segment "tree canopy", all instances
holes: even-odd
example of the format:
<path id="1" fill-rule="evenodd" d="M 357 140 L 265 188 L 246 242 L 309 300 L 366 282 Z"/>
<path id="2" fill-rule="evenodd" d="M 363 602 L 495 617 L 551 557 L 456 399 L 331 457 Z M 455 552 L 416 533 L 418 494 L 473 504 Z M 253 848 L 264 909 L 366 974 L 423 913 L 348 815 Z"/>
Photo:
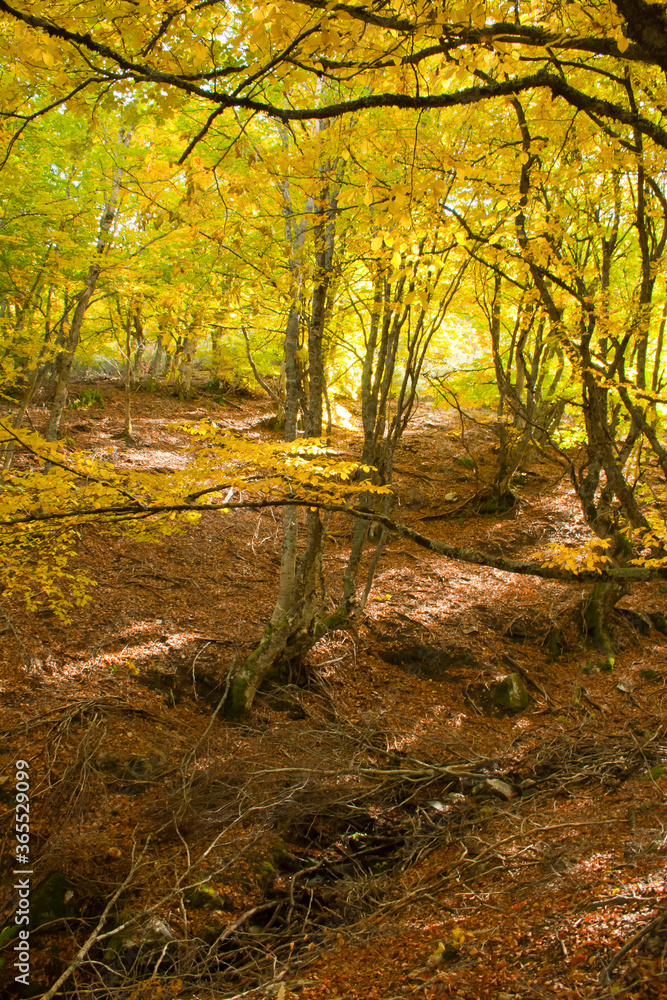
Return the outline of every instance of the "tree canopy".
<path id="1" fill-rule="evenodd" d="M 77 524 L 90 517 L 163 533 L 205 511 L 239 505 L 285 507 L 280 591 L 253 686 L 277 658 L 293 654 L 362 609 L 368 591 L 356 580 L 369 519 L 380 527 L 380 541 L 393 529 L 439 552 L 438 543 L 397 523 L 391 486 L 394 450 L 411 417 L 419 387 L 427 384 L 449 405 L 485 404 L 498 442 L 498 467 L 479 500 L 492 511 L 513 502 L 512 477 L 538 452 L 568 477 L 591 531 L 590 544 L 576 554 L 563 547 L 522 562 L 449 547 L 451 556 L 517 572 L 598 581 L 584 610 L 590 627 L 604 634 L 607 612 L 632 581 L 666 572 L 662 492 L 667 460 L 661 432 L 666 285 L 667 207 L 663 105 L 667 56 L 664 2 L 406 4 L 363 6 L 323 2 L 116 4 L 0 4 L 3 217 L 0 232 L 1 388 L 12 411 L 4 420 L 4 557 L 11 589 L 44 588 L 56 600 L 67 599 L 47 567 L 55 565 L 65 582 Z M 267 451 L 224 438 L 213 425 L 192 430 L 206 442 L 183 474 L 150 480 L 120 473 L 58 439 L 73 370 L 112 358 L 127 390 L 123 437 L 132 440 L 131 391 L 164 378 L 187 398 L 198 365 L 222 388 L 242 372 L 272 398 L 286 446 Z M 325 510 L 345 510 L 356 519 L 355 537 L 336 613 L 326 616 L 316 591 Z M 327 428 L 342 397 L 360 401 L 363 442 L 355 470 L 326 455 Z M 42 437 L 22 428 L 32 399 L 48 389 L 49 413 Z M 85 585 L 73 579 L 75 600 L 84 598 Z M 307 524 L 299 526 L 298 507 L 307 508 Z"/>

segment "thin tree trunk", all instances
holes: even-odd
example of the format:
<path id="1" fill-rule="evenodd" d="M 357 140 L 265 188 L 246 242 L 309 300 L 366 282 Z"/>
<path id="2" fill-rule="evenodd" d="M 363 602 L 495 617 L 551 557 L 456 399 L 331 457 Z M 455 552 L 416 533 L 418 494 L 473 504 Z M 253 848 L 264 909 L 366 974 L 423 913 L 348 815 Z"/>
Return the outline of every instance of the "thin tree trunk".
<path id="1" fill-rule="evenodd" d="M 132 367 L 132 385 L 136 386 L 140 379 L 141 371 L 141 367 L 146 345 L 146 341 L 140 312 L 138 308 L 133 316 L 134 338 L 137 344 Z"/>
<path id="2" fill-rule="evenodd" d="M 194 335 L 187 334 L 184 339 L 183 344 L 183 358 L 181 366 L 180 382 L 179 387 L 179 397 L 183 400 L 188 400 L 191 396 L 192 392 L 191 387 L 193 368 L 194 354 Z"/>
<path id="3" fill-rule="evenodd" d="M 122 437 L 128 440 L 132 438 L 131 401 L 132 367 L 131 356 L 131 313 L 129 305 L 126 322 L 125 359 L 124 394 L 124 424 L 122 432 Z"/>
<path id="4" fill-rule="evenodd" d="M 51 338 L 51 328 L 50 323 L 53 286 L 50 286 L 48 294 L 46 312 L 44 337 L 40 351 L 33 370 L 30 375 L 22 400 L 12 422 L 12 426 L 16 430 L 21 428 L 25 415 L 44 374 L 47 365 L 42 363 Z M 6 446 L 3 464 L 3 471 L 8 471 L 11 467 L 17 441 L 12 440 Z"/>
<path id="5" fill-rule="evenodd" d="M 133 308 L 131 300 L 128 305 L 126 314 L 123 318 L 119 297 L 116 297 L 116 306 L 121 325 L 125 335 L 124 345 L 122 349 L 124 357 L 122 382 L 124 390 L 124 421 L 122 429 L 112 436 L 117 439 L 122 439 L 128 442 L 132 442 L 131 398 L 132 376 L 132 354 L 131 350 L 132 342 L 132 312 Z"/>

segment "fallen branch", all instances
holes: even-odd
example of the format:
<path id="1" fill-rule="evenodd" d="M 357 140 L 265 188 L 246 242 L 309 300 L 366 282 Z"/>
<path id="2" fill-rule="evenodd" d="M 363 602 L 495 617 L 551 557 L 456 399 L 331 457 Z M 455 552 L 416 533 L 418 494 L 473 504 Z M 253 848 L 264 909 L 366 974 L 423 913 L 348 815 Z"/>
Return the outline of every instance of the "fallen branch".
<path id="1" fill-rule="evenodd" d="M 611 985 L 610 975 L 625 955 L 630 951 L 645 937 L 661 924 L 667 917 L 667 908 L 663 908 L 658 914 L 626 943 L 615 955 L 611 961 L 600 973 L 598 979 L 601 985 L 607 986 Z"/>
<path id="2" fill-rule="evenodd" d="M 93 946 L 98 940 L 112 908 L 125 889 L 133 879 L 139 867 L 146 852 L 150 839 L 150 834 L 138 859 L 132 866 L 126 878 L 110 898 L 99 919 L 97 925 L 84 944 L 79 950 L 72 961 L 48 991 L 40 996 L 37 1000 L 51 1000 L 70 977 L 83 962 Z"/>
<path id="3" fill-rule="evenodd" d="M 207 955 L 207 959 L 214 953 L 214 949 L 241 927 L 245 922 L 255 915 L 259 913 L 265 912 L 270 909 L 274 909 L 282 905 L 283 900 L 277 900 L 256 906 L 246 911 L 227 925 L 209 948 Z"/>

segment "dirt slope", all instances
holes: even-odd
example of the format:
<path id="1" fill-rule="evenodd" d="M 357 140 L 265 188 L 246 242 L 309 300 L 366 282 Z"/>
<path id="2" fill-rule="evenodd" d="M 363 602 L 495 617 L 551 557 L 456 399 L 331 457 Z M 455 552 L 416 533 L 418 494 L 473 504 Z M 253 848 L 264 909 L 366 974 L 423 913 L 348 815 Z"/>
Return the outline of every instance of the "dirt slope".
<path id="1" fill-rule="evenodd" d="M 374 998 L 661 997 L 667 994 L 667 923 L 654 920 L 665 914 L 665 695 L 667 639 L 652 626 L 651 613 L 667 612 L 666 594 L 645 584 L 623 603 L 615 625 L 619 655 L 612 674 L 600 670 L 600 654 L 586 646 L 575 611 L 581 588 L 452 563 L 390 539 L 360 627 L 326 637 L 283 681 L 261 694 L 249 726 L 228 727 L 214 715 L 230 665 L 257 641 L 273 601 L 279 555 L 279 525 L 271 514 L 208 515 L 191 531 L 154 547 L 84 529 L 78 558 L 98 580 L 93 601 L 66 626 L 51 614 L 3 604 L 0 692 L 3 918 L 13 921 L 13 770 L 17 756 L 30 760 L 33 894 L 42 927 L 33 933 L 32 988 L 17 995 L 39 995 L 65 969 L 113 893 L 126 883 L 101 933 L 127 922 L 126 931 L 97 941 L 62 989 L 82 996 Z M 504 516 L 472 515 L 467 505 L 493 468 L 492 439 L 471 423 L 462 442 L 457 416 L 423 406 L 397 457 L 398 518 L 436 537 L 514 556 L 553 541 L 578 541 L 585 528 L 554 470 L 536 464 L 518 486 L 519 504 Z M 122 394 L 107 382 L 98 384 L 107 406 L 68 413 L 68 437 L 114 462 L 173 469 L 186 460 L 185 438 L 166 423 L 209 415 L 248 434 L 264 435 L 265 404 L 259 399 L 224 407 L 203 396 L 191 403 L 140 392 L 133 401 L 136 445 L 127 448 L 111 436 L 121 423 Z M 338 515 L 329 524 L 326 588 L 335 593 L 346 555 L 350 525 Z M 491 687 L 510 672 L 520 674 L 532 700 L 523 712 L 498 712 Z M 4 996 L 17 996 L 11 968 L 12 941 L 0 936 Z M 335 446 L 354 455 L 359 438 L 350 428 L 336 428 Z M 460 462 L 472 451 L 478 474 Z M 38 428 L 45 414 L 35 408 L 31 418 Z"/>

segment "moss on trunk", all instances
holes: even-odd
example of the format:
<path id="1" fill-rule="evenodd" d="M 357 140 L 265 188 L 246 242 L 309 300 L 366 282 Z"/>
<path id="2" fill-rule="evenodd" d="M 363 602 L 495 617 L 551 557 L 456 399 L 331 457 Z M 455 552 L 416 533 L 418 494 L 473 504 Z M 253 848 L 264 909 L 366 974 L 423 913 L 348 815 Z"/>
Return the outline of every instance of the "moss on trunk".
<path id="1" fill-rule="evenodd" d="M 604 655 L 609 663 L 613 664 L 616 652 L 610 626 L 610 617 L 618 601 L 630 591 L 630 586 L 625 582 L 613 580 L 606 580 L 594 585 L 591 592 L 581 605 L 581 610 L 585 629 L 595 645 Z"/>

